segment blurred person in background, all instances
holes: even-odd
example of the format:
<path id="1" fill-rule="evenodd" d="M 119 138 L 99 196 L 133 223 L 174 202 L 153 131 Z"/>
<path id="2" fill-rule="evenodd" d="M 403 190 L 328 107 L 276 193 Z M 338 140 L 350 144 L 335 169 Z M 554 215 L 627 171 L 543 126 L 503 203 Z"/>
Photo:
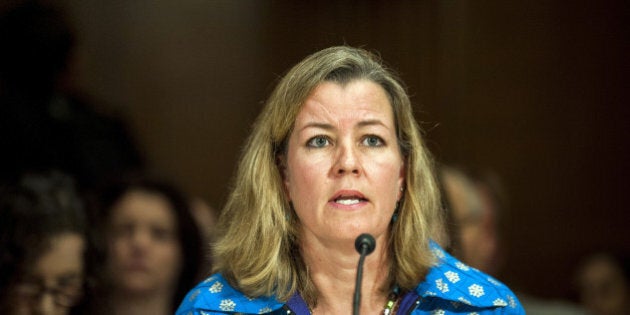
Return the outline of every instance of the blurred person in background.
<path id="1" fill-rule="evenodd" d="M 15 182 L 24 172 L 57 169 L 72 176 L 77 182 L 77 188 L 83 191 L 92 189 L 102 180 L 114 178 L 126 172 L 143 168 L 143 161 L 124 123 L 116 117 L 96 108 L 88 98 L 75 87 L 73 70 L 76 36 L 63 9 L 57 1 L 26 0 L 22 1 L 8 1 L 0 5 L 0 135 L 0 146 L 3 150 L 2 159 L 5 163 L 0 163 L 0 181 Z"/>
<path id="2" fill-rule="evenodd" d="M 79 303 L 84 293 L 85 266 L 85 254 L 87 253 L 86 220 L 82 202 L 78 197 L 71 178 L 60 173 L 52 173 L 24 176 L 20 184 L 2 187 L 0 194 L 0 314 L 19 315 L 39 314 L 50 315 L 61 315 L 70 314 L 72 307 Z"/>
<path id="3" fill-rule="evenodd" d="M 601 252 L 592 254 L 584 258 L 579 265 L 576 272 L 576 277 L 581 304 L 594 315 L 621 315 L 630 313 L 630 260 L 627 255 L 617 254 L 610 252 Z"/>
<path id="4" fill-rule="evenodd" d="M 475 181 L 462 170 L 452 166 L 441 166 L 440 171 L 441 184 L 443 191 L 443 202 L 448 211 L 448 217 L 447 228 L 450 233 L 449 242 L 449 250 L 457 257 L 470 266 L 496 276 L 500 268 L 500 253 L 497 220 L 498 213 L 496 209 L 499 205 L 498 197 L 493 196 L 489 186 Z"/>
<path id="5" fill-rule="evenodd" d="M 473 267 L 498 277 L 503 271 L 503 259 L 506 249 L 501 239 L 500 221 L 506 210 L 506 197 L 498 176 L 492 172 L 473 172 L 461 167 L 441 165 L 439 170 L 440 184 L 443 191 L 443 203 L 447 211 L 447 229 L 449 236 L 449 251 L 465 263 Z M 541 299 L 526 293 L 516 291 L 527 314 L 532 315 L 583 315 L 585 311 L 573 303 L 563 300 L 551 300 Z"/>
<path id="6" fill-rule="evenodd" d="M 217 210 L 213 207 L 205 200 L 199 197 L 193 197 L 190 201 L 191 212 L 196 222 L 200 232 L 204 246 L 204 252 L 208 254 L 207 259 L 212 260 L 209 255 L 210 251 L 210 246 L 214 239 L 215 227 L 217 220 Z M 211 269 L 208 265 L 206 269 L 207 270 Z"/>
<path id="7" fill-rule="evenodd" d="M 168 183 L 144 178 L 136 178 L 121 181 L 105 188 L 99 195 L 98 211 L 93 218 L 96 222 L 101 222 L 100 244 L 103 264 L 98 285 L 88 298 L 84 312 L 88 314 L 150 314 L 155 315 L 172 314 L 185 293 L 210 267 L 210 263 L 205 254 L 201 235 L 192 214 L 189 201 L 182 193 Z"/>

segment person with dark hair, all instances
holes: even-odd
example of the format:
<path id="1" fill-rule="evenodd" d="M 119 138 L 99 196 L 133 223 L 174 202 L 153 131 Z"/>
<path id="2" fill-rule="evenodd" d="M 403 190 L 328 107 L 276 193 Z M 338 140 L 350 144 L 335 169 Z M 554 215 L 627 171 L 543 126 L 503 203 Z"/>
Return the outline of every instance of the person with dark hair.
<path id="1" fill-rule="evenodd" d="M 85 215 L 82 202 L 78 197 L 70 178 L 60 173 L 53 173 L 44 175 L 26 175 L 19 185 L 5 186 L 0 190 L 0 314 L 19 315 L 33 314 L 56 315 L 69 314 L 72 307 L 79 303 L 84 292 L 85 256 L 87 244 Z"/>
<path id="2" fill-rule="evenodd" d="M 594 315 L 618 315 L 627 314 L 630 310 L 630 259 L 627 254 L 618 253 L 611 251 L 601 251 L 603 252 L 592 253 L 584 257 L 576 270 L 576 280 L 578 287 L 581 304 Z"/>
<path id="3" fill-rule="evenodd" d="M 96 289 L 90 295 L 85 312 L 91 314 L 172 314 L 186 292 L 200 277 L 200 269 L 209 262 L 204 259 L 202 237 L 191 213 L 189 200 L 173 186 L 163 182 L 150 179 L 133 179 L 122 181 L 103 190 L 100 196 L 96 218 L 101 224 L 101 243 L 104 264 L 101 269 L 102 276 Z"/>
<path id="4" fill-rule="evenodd" d="M 0 5 L 0 128 L 0 144 L 4 163 L 0 164 L 0 181 L 7 182 L 15 181 L 25 172 L 57 169 L 72 176 L 77 181 L 77 188 L 83 191 L 96 187 L 99 183 L 130 171 L 142 170 L 143 159 L 123 121 L 118 117 L 96 110 L 90 100 L 73 85 L 71 73 L 76 36 L 63 8 L 57 1 L 23 0 Z"/>
<path id="5" fill-rule="evenodd" d="M 441 165 L 438 173 L 442 190 L 443 204 L 447 214 L 447 220 L 449 240 L 449 252 L 466 264 L 494 276 L 499 276 L 502 272 L 504 253 L 506 249 L 500 233 L 500 221 L 507 211 L 506 204 L 506 196 L 497 174 L 489 171 L 483 172 L 477 172 L 458 166 Z M 516 291 L 527 314 L 532 315 L 584 315 L 585 311 L 570 301 L 542 299 L 523 292 Z"/>
<path id="6" fill-rule="evenodd" d="M 517 298 L 510 289 L 493 278 L 456 260 L 438 245 L 443 234 L 442 209 L 431 158 L 413 114 L 410 100 L 401 81 L 383 65 L 377 56 L 363 49 L 341 46 L 324 49 L 309 56 L 293 67 L 279 82 L 258 117 L 238 164 L 234 185 L 219 219 L 217 240 L 214 246 L 215 273 L 190 291 L 177 311 L 177 315 L 200 314 L 358 314 L 525 314 Z M 369 249 L 374 250 L 367 257 L 357 253 Z"/>

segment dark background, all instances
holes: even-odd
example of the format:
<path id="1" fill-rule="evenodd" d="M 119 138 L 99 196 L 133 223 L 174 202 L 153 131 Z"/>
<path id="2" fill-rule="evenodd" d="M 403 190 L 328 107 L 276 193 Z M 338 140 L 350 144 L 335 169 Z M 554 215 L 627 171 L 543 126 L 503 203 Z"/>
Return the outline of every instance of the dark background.
<path id="1" fill-rule="evenodd" d="M 409 89 L 420 122 L 437 160 L 499 173 L 510 201 L 502 223 L 504 239 L 509 246 L 501 279 L 516 290 L 550 298 L 572 298 L 571 279 L 577 260 L 589 251 L 606 248 L 630 250 L 627 180 L 630 174 L 629 161 L 628 6 L 624 1 L 265 1 L 154 0 L 114 1 L 65 1 L 79 38 L 75 59 L 76 85 L 95 99 L 98 110 L 124 116 L 152 170 L 166 175 L 190 192 L 206 199 L 214 208 L 222 208 L 240 149 L 253 121 L 278 77 L 308 54 L 328 46 L 346 44 L 378 51 L 386 62 L 400 73 Z"/>

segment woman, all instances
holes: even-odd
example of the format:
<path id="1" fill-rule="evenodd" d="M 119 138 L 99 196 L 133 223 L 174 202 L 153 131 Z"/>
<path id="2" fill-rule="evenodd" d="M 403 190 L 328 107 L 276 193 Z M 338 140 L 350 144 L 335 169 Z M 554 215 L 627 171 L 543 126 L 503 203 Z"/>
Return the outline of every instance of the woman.
<path id="1" fill-rule="evenodd" d="M 581 304 L 592 314 L 597 315 L 616 315 L 627 314 L 630 307 L 630 261 L 627 255 L 610 251 L 603 251 L 589 254 L 579 263 L 576 273 L 576 282 Z"/>
<path id="2" fill-rule="evenodd" d="M 215 247 L 216 273 L 190 292 L 176 314 L 248 313 L 349 314 L 353 309 L 353 293 L 359 255 L 355 249 L 355 238 L 362 233 L 371 233 L 376 240 L 376 250 L 366 258 L 361 289 L 363 295 L 359 308 L 363 314 L 476 312 L 480 314 L 496 312 L 521 314 L 523 310 L 511 291 L 495 280 L 458 262 L 444 252 L 430 238 L 442 235 L 439 195 L 433 175 L 433 166 L 413 116 L 410 102 L 400 81 L 380 64 L 376 57 L 363 50 L 346 47 L 333 47 L 311 55 L 290 70 L 279 83 L 256 122 L 239 165 L 235 185 L 218 223 L 219 235 Z"/>
<path id="3" fill-rule="evenodd" d="M 200 233 L 190 211 L 188 201 L 172 186 L 162 182 L 145 179 L 133 179 L 113 185 L 102 193 L 99 218 L 104 225 L 102 228 L 104 253 L 103 279 L 91 296 L 85 312 L 91 314 L 172 314 L 188 289 L 199 279 L 199 268 L 202 262 L 203 252 Z"/>
<path id="4" fill-rule="evenodd" d="M 87 245 L 85 216 L 82 203 L 75 190 L 73 182 L 69 177 L 60 173 L 26 175 L 20 184 L 3 187 L 0 193 L 0 314 L 19 315 L 37 314 L 52 315 L 61 315 L 70 314 L 72 307 L 79 303 L 84 292 L 85 254 Z"/>

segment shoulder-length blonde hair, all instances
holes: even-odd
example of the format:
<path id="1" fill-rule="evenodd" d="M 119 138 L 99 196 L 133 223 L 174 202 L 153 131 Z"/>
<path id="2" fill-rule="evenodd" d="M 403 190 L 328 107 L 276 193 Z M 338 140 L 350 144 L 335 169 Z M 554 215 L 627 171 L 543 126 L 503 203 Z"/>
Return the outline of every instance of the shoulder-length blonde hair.
<path id="1" fill-rule="evenodd" d="M 360 79 L 369 80 L 378 84 L 386 91 L 393 109 L 399 147 L 405 159 L 406 170 L 405 185 L 405 195 L 399 206 L 397 219 L 391 225 L 391 237 L 389 245 L 391 264 L 388 285 L 395 283 L 403 290 L 411 290 L 422 280 L 434 260 L 429 248 L 430 237 L 439 237 L 442 226 L 439 193 L 434 177 L 432 159 L 421 138 L 419 126 L 414 118 L 410 100 L 400 80 L 391 71 L 384 67 L 378 57 L 364 50 L 345 46 L 326 48 L 309 56 L 291 69 L 279 82 L 256 121 L 251 134 L 247 141 L 239 163 L 233 188 L 219 220 L 216 243 L 214 247 L 215 272 L 219 272 L 236 288 L 250 297 L 275 295 L 280 301 L 286 301 L 297 289 L 310 303 L 316 303 L 317 294 L 308 275 L 297 246 L 299 223 L 283 190 L 281 170 L 282 159 L 297 115 L 308 96 L 317 85 L 325 81 L 343 84 Z"/>

